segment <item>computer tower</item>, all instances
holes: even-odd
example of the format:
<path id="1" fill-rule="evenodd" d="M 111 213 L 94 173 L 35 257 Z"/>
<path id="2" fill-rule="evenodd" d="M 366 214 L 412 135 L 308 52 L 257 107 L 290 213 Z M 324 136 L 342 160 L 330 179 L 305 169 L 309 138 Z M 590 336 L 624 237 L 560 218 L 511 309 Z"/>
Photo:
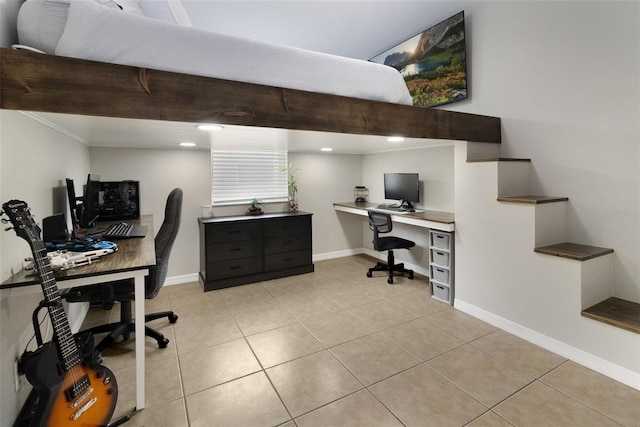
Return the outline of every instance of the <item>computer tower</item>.
<path id="1" fill-rule="evenodd" d="M 98 211 L 99 215 L 98 220 L 103 221 L 119 220 L 136 219 L 140 217 L 139 198 L 139 182 L 127 180 L 125 181 L 116 181 L 112 182 L 100 181 L 100 194 Z"/>

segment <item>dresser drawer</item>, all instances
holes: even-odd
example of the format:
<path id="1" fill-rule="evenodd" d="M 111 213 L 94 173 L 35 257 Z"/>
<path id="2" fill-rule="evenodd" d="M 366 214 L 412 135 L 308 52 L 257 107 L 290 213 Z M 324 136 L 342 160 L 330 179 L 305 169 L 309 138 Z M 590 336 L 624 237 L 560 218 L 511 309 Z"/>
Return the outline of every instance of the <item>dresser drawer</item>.
<path id="1" fill-rule="evenodd" d="M 261 238 L 262 228 L 260 222 L 230 222 L 215 224 L 207 224 L 205 230 L 205 237 L 207 245 L 213 244 L 246 240 L 256 240 Z"/>
<path id="2" fill-rule="evenodd" d="M 311 229 L 311 219 L 308 215 L 301 217 L 292 217 L 265 221 L 264 226 L 264 237 L 275 237 L 285 235 L 290 235 L 310 233 Z"/>
<path id="3" fill-rule="evenodd" d="M 260 240 L 243 240 L 234 242 L 220 243 L 208 245 L 206 252 L 206 263 L 254 257 L 260 257 L 262 254 L 262 245 Z"/>
<path id="4" fill-rule="evenodd" d="M 307 234 L 287 235 L 276 237 L 269 237 L 264 240 L 264 254 L 270 254 L 311 249 L 311 236 L 308 232 Z"/>
<path id="5" fill-rule="evenodd" d="M 297 251 L 268 255 L 264 256 L 265 271 L 274 271 L 311 264 L 312 260 L 312 254 L 310 249 L 308 250 Z"/>
<path id="6" fill-rule="evenodd" d="M 208 263 L 206 267 L 206 275 L 207 281 L 217 280 L 259 273 L 262 271 L 262 257 L 253 257 L 249 258 Z"/>

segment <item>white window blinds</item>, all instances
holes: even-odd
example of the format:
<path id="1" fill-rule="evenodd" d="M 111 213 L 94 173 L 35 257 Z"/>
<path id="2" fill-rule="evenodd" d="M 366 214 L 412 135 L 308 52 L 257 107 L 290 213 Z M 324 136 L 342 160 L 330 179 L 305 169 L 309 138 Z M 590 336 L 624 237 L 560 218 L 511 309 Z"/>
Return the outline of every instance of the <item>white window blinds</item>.
<path id="1" fill-rule="evenodd" d="M 245 150 L 211 149 L 212 177 L 212 205 L 250 202 L 254 197 L 262 202 L 286 201 L 288 197 L 287 174 L 284 170 L 288 163 L 286 150 Z"/>

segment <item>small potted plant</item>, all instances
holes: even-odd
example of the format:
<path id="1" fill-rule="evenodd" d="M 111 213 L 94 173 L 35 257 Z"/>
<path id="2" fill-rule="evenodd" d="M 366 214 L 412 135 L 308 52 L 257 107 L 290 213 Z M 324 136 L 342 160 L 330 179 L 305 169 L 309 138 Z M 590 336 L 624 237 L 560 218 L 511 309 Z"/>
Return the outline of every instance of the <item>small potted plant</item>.
<path id="1" fill-rule="evenodd" d="M 297 195 L 298 189 L 296 181 L 293 172 L 295 171 L 293 168 L 293 164 L 289 164 L 289 166 L 282 169 L 288 173 L 288 182 L 289 204 L 289 212 L 298 212 L 298 208 Z"/>
<path id="2" fill-rule="evenodd" d="M 256 198 L 252 198 L 251 204 L 250 208 L 246 211 L 246 215 L 259 215 L 263 214 L 263 213 L 262 209 L 258 206 L 261 202 Z"/>

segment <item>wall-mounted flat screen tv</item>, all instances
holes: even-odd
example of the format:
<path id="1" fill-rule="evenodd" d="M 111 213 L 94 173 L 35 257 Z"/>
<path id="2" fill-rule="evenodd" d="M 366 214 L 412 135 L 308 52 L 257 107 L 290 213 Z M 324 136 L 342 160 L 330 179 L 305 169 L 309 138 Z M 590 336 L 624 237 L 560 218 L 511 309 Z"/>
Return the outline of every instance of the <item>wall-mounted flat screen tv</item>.
<path id="1" fill-rule="evenodd" d="M 468 98 L 464 12 L 463 11 L 429 28 L 415 36 L 374 57 L 370 61 L 390 66 L 396 68 L 403 76 L 413 100 L 413 105 L 427 107 L 445 104 Z"/>

